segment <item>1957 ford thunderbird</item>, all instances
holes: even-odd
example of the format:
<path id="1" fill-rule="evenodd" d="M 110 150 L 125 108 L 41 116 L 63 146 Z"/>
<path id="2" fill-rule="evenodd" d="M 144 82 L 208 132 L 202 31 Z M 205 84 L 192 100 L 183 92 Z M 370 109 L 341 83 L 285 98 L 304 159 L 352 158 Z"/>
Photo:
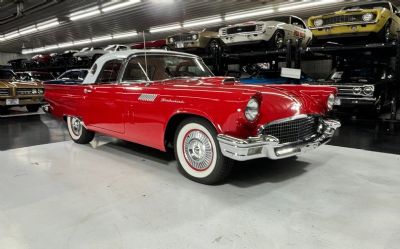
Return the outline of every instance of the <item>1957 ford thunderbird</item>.
<path id="1" fill-rule="evenodd" d="M 199 57 L 190 54 L 161 50 L 131 50 L 107 54 L 98 59 L 81 85 L 46 85 L 45 97 L 49 104 L 43 109 L 65 120 L 71 137 L 76 143 L 87 144 L 93 139 L 95 132 L 134 142 L 164 151 L 173 148 L 181 172 L 187 177 L 195 181 L 206 184 L 214 184 L 228 176 L 234 160 L 241 161 L 259 158 L 279 159 L 289 157 L 314 149 L 330 140 L 340 123 L 326 118 L 326 113 L 333 108 L 337 88 L 322 86 L 281 85 L 272 86 L 245 85 L 230 78 L 214 76 Z"/>

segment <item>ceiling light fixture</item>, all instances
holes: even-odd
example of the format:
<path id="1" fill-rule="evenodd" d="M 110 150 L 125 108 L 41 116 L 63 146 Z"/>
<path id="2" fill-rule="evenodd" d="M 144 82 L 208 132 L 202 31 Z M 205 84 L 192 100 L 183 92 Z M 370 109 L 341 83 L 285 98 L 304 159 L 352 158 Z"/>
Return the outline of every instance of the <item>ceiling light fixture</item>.
<path id="1" fill-rule="evenodd" d="M 222 22 L 222 18 L 220 17 L 211 17 L 207 18 L 194 20 L 185 21 L 183 25 L 183 27 L 187 28 L 188 27 L 200 26 L 205 25 L 217 23 Z"/>
<path id="2" fill-rule="evenodd" d="M 69 16 L 70 20 L 73 21 L 89 17 L 101 14 L 101 13 L 98 6 L 97 6 L 95 7 L 94 7 L 79 11 L 72 13 Z"/>
<path id="3" fill-rule="evenodd" d="M 149 31 L 151 32 L 149 33 L 154 33 L 168 31 L 173 30 L 180 29 L 183 27 L 179 24 L 170 24 L 172 25 L 165 26 L 151 27 Z"/>
<path id="4" fill-rule="evenodd" d="M 285 11 L 289 11 L 294 10 L 307 8 L 317 6 L 333 3 L 342 2 L 342 0 L 320 0 L 318 1 L 306 2 L 299 4 L 292 4 L 285 6 L 278 7 L 278 11 L 280 12 Z"/>
<path id="5" fill-rule="evenodd" d="M 122 8 L 123 8 L 130 5 L 136 4 L 142 1 L 140 0 L 130 0 L 123 2 L 119 3 L 115 3 L 112 5 L 109 4 L 105 5 L 102 6 L 102 10 L 103 12 L 107 12 Z M 111 2 L 110 2 L 108 3 L 113 3 Z"/>
<path id="6" fill-rule="evenodd" d="M 58 48 L 61 48 L 74 46 L 74 43 L 72 42 L 68 42 L 64 43 L 58 44 Z"/>
<path id="7" fill-rule="evenodd" d="M 20 35 L 18 31 L 13 31 L 15 32 L 11 32 L 4 35 L 4 39 L 11 39 L 19 36 Z"/>
<path id="8" fill-rule="evenodd" d="M 97 37 L 93 38 L 92 37 L 92 42 L 97 42 L 111 40 L 112 38 L 111 34 L 110 36 Z"/>
<path id="9" fill-rule="evenodd" d="M 264 15 L 271 14 L 275 12 L 272 8 L 268 8 L 266 9 L 254 11 L 246 11 L 240 12 L 230 13 L 225 16 L 225 20 L 227 21 L 252 17 Z"/>
<path id="10" fill-rule="evenodd" d="M 136 31 L 132 31 L 132 32 L 123 33 L 115 34 L 113 35 L 113 39 L 118 39 L 130 37 L 135 36 L 139 35 L 138 34 Z"/>
<path id="11" fill-rule="evenodd" d="M 45 45 L 44 50 L 53 50 L 59 48 L 59 46 L 57 45 L 49 45 L 51 46 L 46 46 Z"/>
<path id="12" fill-rule="evenodd" d="M 75 45 L 79 45 L 91 43 L 93 41 L 91 39 L 87 39 L 85 40 L 79 40 L 74 42 L 73 44 Z"/>
<path id="13" fill-rule="evenodd" d="M 22 35 L 23 35 L 35 32 L 37 31 L 36 25 L 32 25 L 32 26 L 27 27 L 19 30 L 19 34 Z"/>
<path id="14" fill-rule="evenodd" d="M 55 19 L 53 19 L 43 22 L 37 24 L 37 29 L 40 30 L 46 29 L 52 27 L 59 25 L 60 23 L 56 17 Z"/>

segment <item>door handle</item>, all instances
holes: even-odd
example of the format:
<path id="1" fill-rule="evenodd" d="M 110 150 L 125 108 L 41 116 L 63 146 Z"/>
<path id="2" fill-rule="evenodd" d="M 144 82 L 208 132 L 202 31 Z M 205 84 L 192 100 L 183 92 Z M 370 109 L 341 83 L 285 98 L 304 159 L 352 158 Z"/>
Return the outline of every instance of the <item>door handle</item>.
<path id="1" fill-rule="evenodd" d="M 90 89 L 84 89 L 84 93 L 87 94 L 92 92 L 92 90 Z"/>

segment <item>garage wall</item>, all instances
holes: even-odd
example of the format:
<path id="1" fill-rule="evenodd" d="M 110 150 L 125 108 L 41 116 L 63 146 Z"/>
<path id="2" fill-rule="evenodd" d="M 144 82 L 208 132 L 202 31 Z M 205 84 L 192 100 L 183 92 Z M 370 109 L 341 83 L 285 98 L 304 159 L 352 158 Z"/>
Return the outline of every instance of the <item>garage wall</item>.
<path id="1" fill-rule="evenodd" d="M 30 58 L 26 55 L 24 55 L 16 53 L 10 53 L 0 52 L 0 65 L 7 65 L 9 60 L 11 60 L 21 58 Z"/>

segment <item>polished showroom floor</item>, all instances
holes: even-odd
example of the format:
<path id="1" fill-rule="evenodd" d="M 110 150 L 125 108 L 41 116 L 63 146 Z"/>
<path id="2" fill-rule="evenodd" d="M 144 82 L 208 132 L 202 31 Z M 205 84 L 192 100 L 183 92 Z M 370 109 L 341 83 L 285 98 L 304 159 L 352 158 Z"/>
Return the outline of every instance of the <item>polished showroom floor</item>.
<path id="1" fill-rule="evenodd" d="M 231 177 L 226 183 L 216 186 L 206 186 L 189 181 L 178 173 L 174 159 L 170 155 L 135 144 L 99 136 L 89 145 L 78 145 L 69 140 L 64 124 L 46 115 L 33 115 L 0 118 L 0 248 L 48 249 L 61 248 L 230 248 L 333 248 L 394 249 L 400 244 L 400 150 L 400 124 L 351 119 L 345 120 L 339 134 L 330 144 L 296 158 L 278 161 L 260 160 L 237 164 Z"/>

